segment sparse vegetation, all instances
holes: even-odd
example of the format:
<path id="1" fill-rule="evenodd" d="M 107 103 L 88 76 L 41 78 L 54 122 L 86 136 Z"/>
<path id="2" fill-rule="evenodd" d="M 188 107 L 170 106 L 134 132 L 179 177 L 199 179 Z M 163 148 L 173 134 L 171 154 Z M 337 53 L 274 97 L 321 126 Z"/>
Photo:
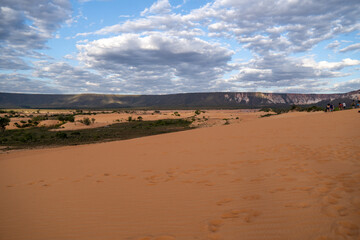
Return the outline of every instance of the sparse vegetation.
<path id="1" fill-rule="evenodd" d="M 59 121 L 66 122 L 66 121 L 73 122 L 75 121 L 74 115 L 69 115 L 59 114 L 61 115 L 57 116 L 57 118 Z"/>
<path id="2" fill-rule="evenodd" d="M 177 112 L 173 112 L 175 113 L 172 115 L 176 116 L 180 116 L 181 115 Z"/>
<path id="3" fill-rule="evenodd" d="M 201 113 L 201 111 L 200 110 L 196 110 L 195 113 L 195 115 L 200 115 Z"/>
<path id="4" fill-rule="evenodd" d="M 9 126 L 10 120 L 10 119 L 6 117 L 0 117 L 0 128 L 3 133 L 5 130 L 5 128 L 8 124 Z"/>
<path id="5" fill-rule="evenodd" d="M 82 123 L 86 125 L 90 125 L 91 123 L 90 119 L 86 117 L 81 120 L 79 121 Z"/>
<path id="6" fill-rule="evenodd" d="M 0 145 L 5 146 L 9 146 L 12 148 L 27 148 L 43 146 L 75 145 L 102 141 L 121 140 L 170 132 L 186 130 L 191 128 L 190 126 L 191 122 L 183 119 L 164 119 L 166 120 L 148 121 L 134 121 L 122 123 L 116 123 L 109 126 L 98 128 L 69 131 L 51 131 L 55 127 L 32 127 L 24 129 L 13 129 L 0 133 Z"/>

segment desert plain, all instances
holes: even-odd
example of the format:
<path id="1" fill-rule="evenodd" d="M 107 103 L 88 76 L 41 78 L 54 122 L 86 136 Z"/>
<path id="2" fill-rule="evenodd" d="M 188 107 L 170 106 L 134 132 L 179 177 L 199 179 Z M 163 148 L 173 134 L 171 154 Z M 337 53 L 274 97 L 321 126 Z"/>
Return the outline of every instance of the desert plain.
<path id="1" fill-rule="evenodd" d="M 149 240 L 235 240 L 283 239 L 300 240 L 306 239 L 323 240 L 337 239 L 360 240 L 360 136 L 359 123 L 360 113 L 356 109 L 329 113 L 319 112 L 312 113 L 294 112 L 260 119 L 258 113 L 242 113 L 229 124 L 222 123 L 186 131 L 120 141 L 75 146 L 2 152 L 0 156 L 0 239 L 9 240 L 21 239 L 34 240 L 94 239 Z M 219 115 L 218 119 L 229 118 Z"/>

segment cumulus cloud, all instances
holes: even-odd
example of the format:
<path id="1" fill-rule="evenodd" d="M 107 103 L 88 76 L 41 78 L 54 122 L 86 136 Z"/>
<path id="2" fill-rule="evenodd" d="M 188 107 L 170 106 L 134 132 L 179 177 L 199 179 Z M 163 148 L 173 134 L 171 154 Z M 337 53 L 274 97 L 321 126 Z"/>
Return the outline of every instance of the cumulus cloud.
<path id="1" fill-rule="evenodd" d="M 239 72 L 229 78 L 226 83 L 233 88 L 241 88 L 253 90 L 272 88 L 276 87 L 280 91 L 285 90 L 289 90 L 297 92 L 301 90 L 308 92 L 312 90 L 317 86 L 325 84 L 328 79 L 332 79 L 344 76 L 344 74 L 338 71 L 348 66 L 360 65 L 360 61 L 348 59 L 340 62 L 316 62 L 312 59 L 300 59 L 279 54 L 275 54 L 268 56 L 255 58 L 246 63 L 241 64 Z"/>
<path id="2" fill-rule="evenodd" d="M 39 80 L 37 79 L 29 78 L 29 76 L 24 74 L 14 73 L 6 74 L 0 73 L 0 92 L 4 92 L 25 93 L 59 93 L 61 92 L 57 87 L 49 85 L 46 81 Z"/>
<path id="3" fill-rule="evenodd" d="M 160 14 L 169 13 L 171 10 L 171 6 L 168 0 L 159 0 L 153 4 L 150 8 L 146 8 L 141 14 L 143 16 L 150 13 L 155 14 Z"/>
<path id="4" fill-rule="evenodd" d="M 59 28 L 61 23 L 65 20 L 70 17 L 71 6 L 68 0 L 2 0 L 0 8 L 1 13 L 0 16 L 0 39 L 4 43 L 14 47 L 24 47 L 34 49 L 40 49 L 45 47 L 44 45 L 47 40 L 52 37 L 52 33 Z"/>
<path id="5" fill-rule="evenodd" d="M 32 70 L 32 77 L 23 75 L 2 75 L 2 79 L 12 79 L 27 86 L 39 84 L 44 80 L 49 82 L 43 90 L 52 91 L 50 86 L 56 86 L 64 92 L 95 92 L 134 93 L 145 94 L 208 91 L 231 91 L 264 89 L 297 92 L 308 92 L 325 89 L 326 81 L 351 75 L 343 70 L 360 64 L 359 60 L 348 58 L 332 62 L 316 60 L 311 51 L 317 44 L 325 40 L 333 40 L 323 50 L 331 49 L 343 53 L 359 50 L 360 46 L 357 42 L 339 50 L 343 42 L 335 38 L 340 35 L 360 30 L 360 1 L 350 0 L 345 3 L 341 0 L 326 1 L 270 0 L 253 1 L 225 0 L 215 0 L 185 14 L 174 13 L 172 9 L 181 7 L 185 2 L 173 8 L 168 0 L 157 0 L 141 13 L 141 17 L 130 19 L 90 32 L 79 33 L 74 37 L 84 37 L 92 35 L 91 40 L 83 39 L 77 42 L 77 59 L 74 53 L 65 55 L 62 59 L 79 60 L 79 66 L 72 66 L 66 62 L 38 61 L 30 65 L 22 56 L 45 59 L 37 50 L 46 48 L 46 41 L 53 37 L 63 21 L 70 24 L 80 18 L 87 18 L 81 14 L 70 19 L 71 7 L 68 0 L 3 0 L 0 4 L 0 69 L 13 70 Z M 234 57 L 243 58 L 241 54 L 246 51 L 245 62 L 237 61 Z M 296 53 L 305 53 L 305 57 L 294 57 Z M 352 82 L 341 89 L 355 86 Z M 237 54 L 230 49 L 241 49 Z M 341 87 L 328 88 L 329 92 Z M 227 42 L 221 44 L 215 42 Z"/>
<path id="6" fill-rule="evenodd" d="M 128 20 L 122 23 L 117 24 L 105 27 L 94 32 L 79 33 L 75 35 L 75 37 L 93 35 L 105 35 L 109 34 L 130 33 L 140 33 L 148 31 L 163 31 L 172 32 L 177 35 L 178 33 L 181 34 L 181 31 L 185 31 L 189 34 L 186 35 L 197 35 L 202 34 L 202 31 L 196 28 L 196 24 L 192 22 L 187 20 L 184 16 L 177 14 L 170 14 L 166 15 L 160 15 L 150 16 L 133 20 Z"/>
<path id="7" fill-rule="evenodd" d="M 289 53 L 306 51 L 310 49 L 315 45 L 323 40 L 332 38 L 338 34 L 345 33 L 360 29 L 359 18 L 360 13 L 359 2 L 355 0 L 350 1 L 345 4 L 340 0 L 329 1 L 323 0 L 316 1 L 270 0 L 260 1 L 216 0 L 214 3 L 208 4 L 202 8 L 195 10 L 189 15 L 189 19 L 196 20 L 207 20 L 211 23 L 208 27 L 210 32 L 217 32 L 223 35 L 231 36 L 237 39 L 241 43 L 247 43 L 246 47 L 259 54 L 266 54 L 271 51 Z M 213 19 L 216 19 L 215 24 Z"/>
<path id="8" fill-rule="evenodd" d="M 40 79 L 47 79 L 53 84 L 59 87 L 62 91 L 67 92 L 75 92 L 79 91 L 83 92 L 94 91 L 98 92 L 98 88 L 104 81 L 104 87 L 106 84 L 105 79 L 100 75 L 82 67 L 74 67 L 65 62 L 56 62 L 42 61 L 34 62 L 34 69 L 33 76 Z"/>
<path id="9" fill-rule="evenodd" d="M 78 45 L 79 53 L 78 59 L 89 67 L 107 72 L 119 74 L 122 79 L 127 79 L 129 83 L 139 84 L 145 86 L 163 86 L 168 90 L 178 84 L 185 88 L 190 82 L 193 87 L 200 86 L 205 87 L 209 87 L 211 81 L 220 77 L 231 67 L 227 64 L 231 59 L 233 52 L 217 44 L 212 44 L 196 38 L 190 39 L 173 36 L 161 33 L 154 33 L 148 36 L 144 36 L 137 34 L 124 34 L 116 37 L 100 39 L 83 45 Z"/>
<path id="10" fill-rule="evenodd" d="M 34 50 L 46 48 L 46 44 L 47 40 L 53 37 L 53 33 L 59 28 L 61 23 L 69 17 L 71 11 L 71 7 L 68 0 L 2 0 L 0 3 L 0 43 L 2 47 L 0 55 L 0 61 L 3 68 L 12 69 L 28 69 L 29 67 L 22 58 L 23 56 L 37 58 L 41 55 Z"/>
<path id="11" fill-rule="evenodd" d="M 335 83 L 334 86 L 329 90 L 336 92 L 342 92 L 344 93 L 352 91 L 357 90 L 360 88 L 360 79 L 353 79 L 351 80 L 339 83 Z"/>

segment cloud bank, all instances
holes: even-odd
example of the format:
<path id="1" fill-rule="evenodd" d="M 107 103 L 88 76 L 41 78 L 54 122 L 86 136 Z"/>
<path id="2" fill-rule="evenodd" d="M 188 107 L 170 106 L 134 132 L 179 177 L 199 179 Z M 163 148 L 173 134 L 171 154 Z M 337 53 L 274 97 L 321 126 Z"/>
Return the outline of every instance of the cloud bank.
<path id="1" fill-rule="evenodd" d="M 37 50 L 46 48 L 46 42 L 54 36 L 54 32 L 67 20 L 71 19 L 71 6 L 67 0 L 31 0 L 4 0 L 0 6 L 0 25 L 1 57 L 0 68 L 9 71 L 23 70 L 31 71 L 31 75 L 1 74 L 0 81 L 5 82 L 11 79 L 23 79 L 25 83 L 40 84 L 45 87 L 40 91 L 52 91 L 52 86 L 63 92 L 89 92 L 143 94 L 216 91 L 282 91 L 306 92 L 341 91 L 360 87 L 355 69 L 360 65 L 358 52 L 360 48 L 358 43 L 345 44 L 339 37 L 360 32 L 360 2 L 355 0 L 344 1 L 336 0 L 328 1 L 268 0 L 256 1 L 220 0 L 210 1 L 202 7 L 188 11 L 177 11 L 186 6 L 186 1 L 177 6 L 172 6 L 170 1 L 166 0 L 155 1 L 141 12 L 139 16 L 89 32 L 75 33 L 74 38 L 78 40 L 76 57 L 64 53 L 64 60 L 76 60 L 79 64 L 75 66 L 68 62 L 45 59 Z M 321 51 L 336 55 L 335 59 L 319 58 L 318 46 L 327 42 Z M 340 83 L 336 83 L 338 79 L 343 79 Z M 34 59 L 30 64 L 28 58 Z M 8 91 L 2 87 L 1 91 Z"/>

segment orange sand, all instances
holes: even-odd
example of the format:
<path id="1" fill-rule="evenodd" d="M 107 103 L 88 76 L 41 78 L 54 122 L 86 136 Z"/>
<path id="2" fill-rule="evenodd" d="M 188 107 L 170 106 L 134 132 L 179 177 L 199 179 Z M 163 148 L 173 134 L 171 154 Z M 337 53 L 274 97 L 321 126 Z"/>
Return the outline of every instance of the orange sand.
<path id="1" fill-rule="evenodd" d="M 108 125 L 120 122 L 127 122 L 130 116 L 133 120 L 137 120 L 141 116 L 143 121 L 150 121 L 164 119 L 171 119 L 190 118 L 194 116 L 196 120 L 193 124 L 193 126 L 200 127 L 205 127 L 221 125 L 225 123 L 224 119 L 228 119 L 228 123 L 238 123 L 242 121 L 246 121 L 255 119 L 262 115 L 267 114 L 256 110 L 205 110 L 204 109 L 205 113 L 201 112 L 201 114 L 195 116 L 195 112 L 195 110 L 161 110 L 160 113 L 154 113 L 154 111 L 145 111 L 137 110 L 135 111 L 131 111 L 131 113 L 111 113 L 92 115 L 77 115 L 75 118 L 75 122 L 68 122 L 57 129 L 53 131 L 79 130 L 81 129 L 102 127 Z M 77 121 L 84 119 L 83 118 L 95 119 L 95 124 L 85 125 Z M 174 115 L 174 112 L 178 112 L 179 116 Z"/>
<path id="2" fill-rule="evenodd" d="M 360 115 L 355 109 L 341 112 L 304 114 L 293 113 L 227 125 L 116 142 L 38 150 L 30 150 L 0 154 L 0 239 L 53 240 L 75 239 L 80 240 L 102 239 L 147 240 L 214 240 L 309 239 L 323 240 L 338 239 L 359 239 L 360 215 L 360 138 L 359 121 Z"/>

